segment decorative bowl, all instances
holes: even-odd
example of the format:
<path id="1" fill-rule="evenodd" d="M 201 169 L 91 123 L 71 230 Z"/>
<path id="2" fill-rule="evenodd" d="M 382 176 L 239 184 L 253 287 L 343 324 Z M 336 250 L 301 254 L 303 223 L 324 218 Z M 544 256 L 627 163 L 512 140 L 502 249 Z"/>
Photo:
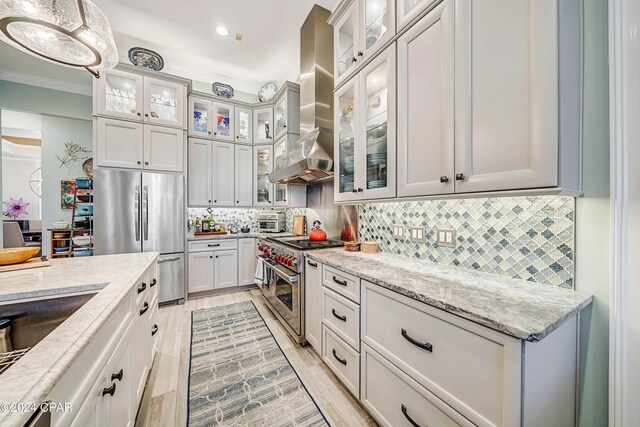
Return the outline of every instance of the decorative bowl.
<path id="1" fill-rule="evenodd" d="M 10 248 L 0 249 L 0 265 L 8 265 L 21 263 L 33 257 L 40 251 L 41 247 L 20 247 L 18 248 Z"/>
<path id="2" fill-rule="evenodd" d="M 78 246 L 86 246 L 91 244 L 91 236 L 76 236 L 74 237 L 73 238 L 73 243 Z"/>
<path id="3" fill-rule="evenodd" d="M 67 246 L 63 247 L 53 247 L 54 252 L 58 253 L 67 252 L 69 251 L 69 247 Z"/>
<path id="4" fill-rule="evenodd" d="M 59 229 L 63 230 L 64 229 L 68 229 L 70 225 L 71 224 L 67 221 L 59 220 L 61 221 L 54 221 L 52 224 L 55 229 Z"/>

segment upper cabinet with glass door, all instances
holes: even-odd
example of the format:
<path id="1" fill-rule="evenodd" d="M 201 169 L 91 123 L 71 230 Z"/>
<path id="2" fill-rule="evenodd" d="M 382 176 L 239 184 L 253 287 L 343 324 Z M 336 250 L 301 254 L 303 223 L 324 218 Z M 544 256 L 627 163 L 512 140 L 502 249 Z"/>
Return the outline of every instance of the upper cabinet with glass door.
<path id="1" fill-rule="evenodd" d="M 253 110 L 253 143 L 258 144 L 273 143 L 273 108 L 268 107 Z"/>
<path id="2" fill-rule="evenodd" d="M 438 0 L 397 0 L 397 29 L 399 33 L 403 29 L 424 11 Z"/>
<path id="3" fill-rule="evenodd" d="M 350 77 L 355 69 L 374 55 L 395 35 L 395 0 L 344 0 L 338 6 L 329 20 L 330 24 L 334 26 L 334 66 L 335 86 L 338 87 Z"/>
<path id="4" fill-rule="evenodd" d="M 274 107 L 274 126 L 273 135 L 274 141 L 278 140 L 286 134 L 289 133 L 300 135 L 300 90 L 298 85 L 287 81 L 281 89 L 275 100 Z"/>
<path id="5" fill-rule="evenodd" d="M 242 143 L 246 143 L 251 144 L 253 141 L 253 121 L 252 110 L 247 108 L 235 107 L 236 127 L 236 142 Z"/>
<path id="6" fill-rule="evenodd" d="M 213 112 L 213 105 L 211 100 L 193 97 L 189 97 L 188 126 L 188 135 L 194 137 L 211 139 L 213 136 L 213 128 L 215 125 L 215 120 Z"/>
<path id="7" fill-rule="evenodd" d="M 125 119 L 185 129 L 185 102 L 187 82 L 176 78 L 176 81 L 165 80 L 118 69 L 104 71 L 102 78 L 94 80 L 94 114 L 98 116 Z"/>

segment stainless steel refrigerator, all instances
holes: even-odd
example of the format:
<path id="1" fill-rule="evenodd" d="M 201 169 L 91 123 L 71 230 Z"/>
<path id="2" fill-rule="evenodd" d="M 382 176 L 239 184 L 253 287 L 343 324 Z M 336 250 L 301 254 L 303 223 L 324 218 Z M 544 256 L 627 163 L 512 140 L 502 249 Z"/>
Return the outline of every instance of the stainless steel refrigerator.
<path id="1" fill-rule="evenodd" d="M 139 252 L 160 252 L 159 267 L 159 303 L 184 300 L 184 179 L 183 174 L 155 173 L 121 170 L 95 169 L 94 174 L 94 251 L 96 255 L 115 254 Z"/>

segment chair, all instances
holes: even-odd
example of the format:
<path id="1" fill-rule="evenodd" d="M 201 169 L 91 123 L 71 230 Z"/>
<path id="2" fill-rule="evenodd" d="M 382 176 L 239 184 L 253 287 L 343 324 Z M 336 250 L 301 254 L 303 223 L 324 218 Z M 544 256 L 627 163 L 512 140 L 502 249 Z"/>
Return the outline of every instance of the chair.
<path id="1" fill-rule="evenodd" d="M 24 247 L 25 243 L 19 224 L 17 222 L 9 221 L 5 221 L 3 224 L 3 248 Z"/>

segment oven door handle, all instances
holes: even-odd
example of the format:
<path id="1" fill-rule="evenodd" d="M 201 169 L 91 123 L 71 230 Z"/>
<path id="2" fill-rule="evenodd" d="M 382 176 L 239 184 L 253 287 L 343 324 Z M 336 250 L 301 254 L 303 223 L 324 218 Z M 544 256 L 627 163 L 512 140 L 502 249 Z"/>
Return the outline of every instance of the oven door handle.
<path id="1" fill-rule="evenodd" d="M 265 262 L 265 265 L 275 273 L 286 280 L 290 283 L 294 283 L 298 281 L 298 275 L 292 275 L 285 271 L 273 265 L 268 262 Z"/>

